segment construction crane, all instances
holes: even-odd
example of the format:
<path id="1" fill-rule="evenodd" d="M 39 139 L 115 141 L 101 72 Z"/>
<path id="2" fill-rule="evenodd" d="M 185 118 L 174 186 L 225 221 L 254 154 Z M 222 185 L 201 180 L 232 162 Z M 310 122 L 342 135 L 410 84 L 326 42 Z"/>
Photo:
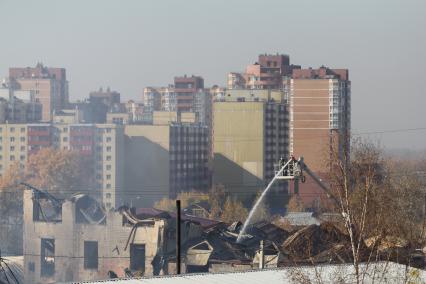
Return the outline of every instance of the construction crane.
<path id="1" fill-rule="evenodd" d="M 305 184 L 306 178 L 304 171 L 324 190 L 328 193 L 329 189 L 327 185 L 324 184 L 322 180 L 313 173 L 308 166 L 304 163 L 304 159 L 302 156 L 297 159 L 293 156 L 287 161 L 283 158 L 280 159 L 278 164 L 275 165 L 275 171 L 276 179 L 281 180 L 294 180 L 294 193 L 299 195 L 299 181 Z"/>

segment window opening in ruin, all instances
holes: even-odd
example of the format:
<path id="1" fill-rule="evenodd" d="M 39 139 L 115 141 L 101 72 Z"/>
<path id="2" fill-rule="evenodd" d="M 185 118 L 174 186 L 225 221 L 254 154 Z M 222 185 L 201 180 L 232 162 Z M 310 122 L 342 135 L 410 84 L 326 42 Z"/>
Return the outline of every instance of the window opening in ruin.
<path id="1" fill-rule="evenodd" d="M 145 244 L 131 244 L 130 247 L 130 269 L 133 271 L 140 271 L 144 272 L 145 270 Z"/>
<path id="2" fill-rule="evenodd" d="M 62 222 L 62 203 L 63 201 L 56 198 L 50 194 L 46 192 L 40 190 L 26 183 L 21 184 L 29 188 L 33 191 L 33 221 L 50 222 Z"/>
<path id="3" fill-rule="evenodd" d="M 87 269 L 97 269 L 98 267 L 98 242 L 96 241 L 84 241 L 84 268 Z"/>
<path id="4" fill-rule="evenodd" d="M 41 276 L 50 276 L 54 275 L 55 269 L 55 240 L 53 239 L 48 239 L 42 238 L 41 241 L 41 262 L 40 260 L 41 266 Z"/>
<path id="5" fill-rule="evenodd" d="M 35 263 L 33 262 L 29 262 L 28 265 L 28 269 L 29 271 L 34 272 L 35 270 Z"/>

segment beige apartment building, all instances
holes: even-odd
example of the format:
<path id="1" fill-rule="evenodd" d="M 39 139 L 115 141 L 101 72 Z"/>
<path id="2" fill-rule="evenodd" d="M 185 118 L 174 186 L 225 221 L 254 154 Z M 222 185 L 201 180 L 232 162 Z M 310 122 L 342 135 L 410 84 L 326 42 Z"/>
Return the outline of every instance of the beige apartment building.
<path id="1" fill-rule="evenodd" d="M 101 199 L 107 208 L 115 207 L 116 208 L 122 205 L 125 199 L 123 195 L 124 187 L 124 146 L 124 127 L 112 124 L 95 124 L 95 147 L 94 151 L 95 155 L 95 174 L 97 191 L 101 192 Z"/>
<path id="2" fill-rule="evenodd" d="M 275 90 L 269 89 L 227 89 L 225 92 L 225 96 L 215 100 L 218 101 L 265 101 L 286 102 L 287 100 L 286 94 L 283 90 L 273 89 Z"/>
<path id="3" fill-rule="evenodd" d="M 98 196 L 108 209 L 122 205 L 123 199 L 122 192 L 124 185 L 123 175 L 124 165 L 124 127 L 113 124 L 63 124 L 57 123 L 52 125 L 53 146 L 61 149 L 77 151 L 82 155 L 93 158 L 94 171 L 95 177 L 95 184 L 82 192 L 93 191 L 92 195 Z"/>
<path id="4" fill-rule="evenodd" d="M 27 124 L 0 124 L 0 175 L 4 174 L 10 166 L 14 165 L 18 163 L 22 169 L 24 167 L 27 160 L 28 154 L 28 149 Z"/>
<path id="5" fill-rule="evenodd" d="M 47 122 L 51 120 L 53 115 L 54 111 L 58 111 L 62 109 L 59 90 L 59 84 L 53 79 L 48 78 L 44 78 L 30 79 L 23 78 L 16 80 L 20 89 L 25 90 L 29 90 L 34 91 L 36 97 L 36 101 L 42 105 L 42 121 Z"/>
<path id="6" fill-rule="evenodd" d="M 162 125 L 125 125 L 125 184 L 127 200 L 140 206 L 152 206 L 154 202 L 166 197 L 174 198 L 179 192 L 195 190 L 207 190 L 210 185 L 210 172 L 208 166 L 209 157 L 208 127 L 196 124 L 167 123 Z"/>
<path id="7" fill-rule="evenodd" d="M 213 109 L 213 146 L 214 160 L 213 164 L 214 182 L 223 184 L 228 191 L 243 198 L 262 190 L 265 186 L 274 176 L 274 165 L 279 161 L 280 157 L 288 157 L 288 113 L 285 103 L 262 100 L 249 101 L 245 100 L 235 101 L 215 102 Z M 277 183 L 277 190 L 285 191 L 285 183 Z"/>
<path id="8" fill-rule="evenodd" d="M 0 174 L 4 174 L 9 167 L 17 163 L 24 168 L 29 156 L 35 153 L 41 148 L 50 147 L 68 150 L 77 151 L 82 155 L 92 157 L 94 162 L 95 180 L 95 184 L 81 190 L 83 192 L 91 191 L 92 194 L 99 196 L 108 209 L 122 204 L 123 198 L 119 193 L 123 188 L 123 177 L 124 161 L 122 158 L 124 154 L 124 127 L 113 124 L 89 124 L 41 123 L 38 124 L 0 124 Z"/>
<path id="9" fill-rule="evenodd" d="M 97 197 L 105 204 L 106 208 L 117 208 L 124 204 L 138 204 L 149 207 L 159 200 L 165 197 L 175 197 L 179 192 L 195 190 L 207 190 L 211 182 L 211 177 L 209 165 L 209 132 L 208 127 L 191 123 L 187 124 L 168 122 L 162 125 L 141 125 L 54 123 L 24 124 L 0 124 L 0 174 L 4 174 L 11 165 L 18 163 L 24 168 L 29 156 L 46 147 L 76 151 L 81 155 L 93 158 L 94 174 L 94 183 L 81 190 L 83 192 L 88 192 Z"/>

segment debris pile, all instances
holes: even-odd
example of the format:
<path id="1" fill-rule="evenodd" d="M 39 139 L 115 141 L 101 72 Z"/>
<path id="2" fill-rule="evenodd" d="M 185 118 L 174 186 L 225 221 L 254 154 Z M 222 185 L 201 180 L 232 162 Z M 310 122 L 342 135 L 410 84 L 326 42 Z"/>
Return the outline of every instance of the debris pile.
<path id="1" fill-rule="evenodd" d="M 331 223 L 326 222 L 319 225 L 310 225 L 299 230 L 284 241 L 282 247 L 293 261 L 310 261 L 315 260 L 319 262 L 332 262 L 336 261 L 341 262 L 347 262 L 350 258 L 351 255 L 350 250 L 350 241 L 349 237 L 340 231 L 336 226 Z"/>
<path id="2" fill-rule="evenodd" d="M 19 257 L 2 257 L 0 253 L 0 283 L 17 284 L 23 283 L 23 269 L 22 264 L 23 260 Z"/>

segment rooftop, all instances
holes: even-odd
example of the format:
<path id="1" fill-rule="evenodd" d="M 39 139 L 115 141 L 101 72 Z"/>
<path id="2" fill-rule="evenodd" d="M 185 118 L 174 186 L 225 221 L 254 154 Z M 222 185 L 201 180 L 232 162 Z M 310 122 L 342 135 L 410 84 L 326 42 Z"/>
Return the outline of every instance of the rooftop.
<path id="1" fill-rule="evenodd" d="M 144 278 L 122 279 L 116 279 L 88 282 L 78 282 L 81 283 L 95 283 L 114 284 L 118 283 L 137 284 L 141 283 L 148 284 L 187 284 L 196 283 L 211 284 L 234 283 L 249 284 L 266 283 L 270 284 L 275 283 L 289 283 L 295 280 L 295 277 L 302 277 L 308 283 L 315 283 L 319 282 L 326 283 L 338 282 L 347 283 L 352 283 L 355 279 L 353 274 L 354 270 L 353 266 L 345 264 L 343 265 L 326 265 L 312 266 L 286 267 L 275 269 L 252 270 L 243 272 L 187 274 Z M 407 272 L 405 271 L 406 267 L 405 265 L 389 262 L 376 262 L 378 263 L 361 264 L 360 270 L 365 273 L 365 279 L 364 283 L 405 283 L 406 280 L 411 283 L 424 283 L 426 280 L 426 271 L 413 268 L 408 268 Z"/>

